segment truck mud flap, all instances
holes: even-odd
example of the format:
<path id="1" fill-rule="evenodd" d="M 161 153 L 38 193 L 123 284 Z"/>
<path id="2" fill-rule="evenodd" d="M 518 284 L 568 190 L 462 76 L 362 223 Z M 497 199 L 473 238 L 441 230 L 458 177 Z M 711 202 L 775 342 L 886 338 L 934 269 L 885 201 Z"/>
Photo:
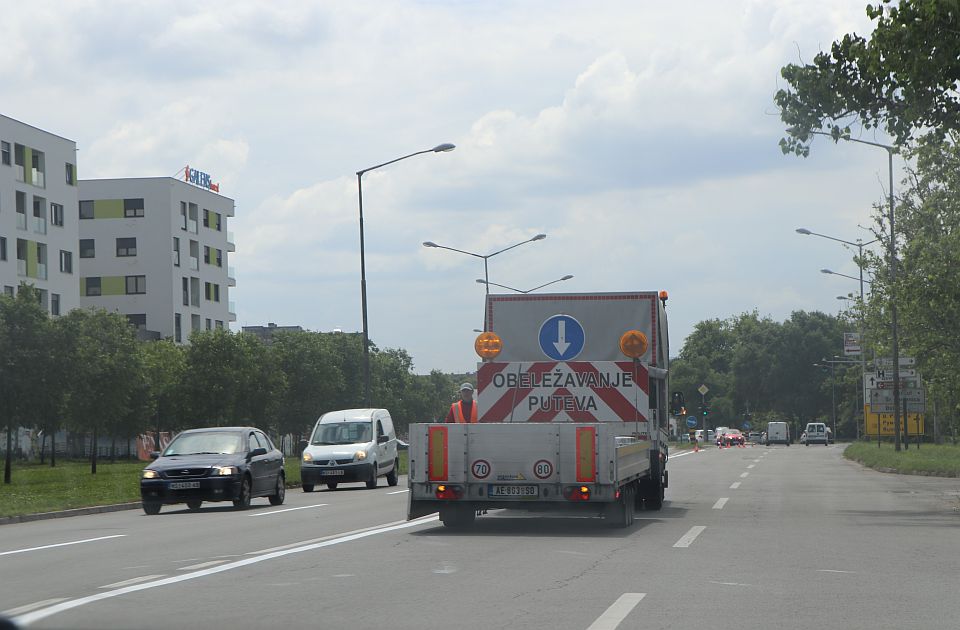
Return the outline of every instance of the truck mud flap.
<path id="1" fill-rule="evenodd" d="M 408 503 L 407 520 L 411 520 L 425 516 L 439 511 L 439 503 L 435 501 L 419 501 L 412 498 L 412 492 L 408 492 Z"/>

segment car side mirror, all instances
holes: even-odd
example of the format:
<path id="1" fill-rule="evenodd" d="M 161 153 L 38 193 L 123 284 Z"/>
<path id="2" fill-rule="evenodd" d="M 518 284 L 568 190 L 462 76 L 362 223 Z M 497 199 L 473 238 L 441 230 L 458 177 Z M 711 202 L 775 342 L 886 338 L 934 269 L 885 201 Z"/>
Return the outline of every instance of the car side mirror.
<path id="1" fill-rule="evenodd" d="M 249 452 L 249 457 L 251 458 L 259 456 L 267 455 L 267 450 L 263 447 L 258 447 Z"/>
<path id="2" fill-rule="evenodd" d="M 306 450 L 306 449 L 308 445 L 309 444 L 307 440 L 300 440 L 298 444 L 299 449 L 301 453 Z"/>
<path id="3" fill-rule="evenodd" d="M 388 442 L 389 440 L 389 436 L 385 435 L 380 435 L 377 440 L 378 444 L 383 444 Z"/>
<path id="4" fill-rule="evenodd" d="M 160 452 L 158 451 L 150 451 L 149 455 L 151 459 L 156 459 L 160 456 Z"/>

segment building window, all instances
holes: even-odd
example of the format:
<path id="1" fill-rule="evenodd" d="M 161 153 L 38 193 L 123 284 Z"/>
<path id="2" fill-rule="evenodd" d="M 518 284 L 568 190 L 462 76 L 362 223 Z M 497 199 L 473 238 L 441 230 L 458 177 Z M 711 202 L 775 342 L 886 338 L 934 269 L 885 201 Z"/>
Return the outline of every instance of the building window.
<path id="1" fill-rule="evenodd" d="M 0 158 L 2 158 L 2 164 L 9 166 L 11 165 L 10 148 L 9 142 L 4 141 L 0 141 Z"/>
<path id="2" fill-rule="evenodd" d="M 188 230 L 196 235 L 198 232 L 198 206 L 193 203 L 188 203 L 188 211 Z"/>
<path id="3" fill-rule="evenodd" d="M 215 302 L 219 302 L 220 300 L 220 285 L 218 284 L 213 284 L 213 298 Z"/>
<path id="4" fill-rule="evenodd" d="M 206 330 L 212 330 L 212 321 L 209 317 L 205 319 Z"/>
<path id="5" fill-rule="evenodd" d="M 215 328 L 219 329 L 223 329 L 224 327 L 224 322 L 221 320 L 215 320 Z"/>
<path id="6" fill-rule="evenodd" d="M 65 273 L 72 274 L 72 252 L 64 250 L 60 250 L 60 272 Z"/>
<path id="7" fill-rule="evenodd" d="M 51 311 L 51 315 L 56 316 L 60 316 L 60 295 L 55 293 L 51 293 L 50 296 L 51 300 L 50 303 Z"/>
<path id="8" fill-rule="evenodd" d="M 51 210 L 51 222 L 53 225 L 62 227 L 64 224 L 64 207 L 60 204 L 51 202 L 50 206 Z"/>
<path id="9" fill-rule="evenodd" d="M 191 304 L 194 306 L 200 306 L 200 279 L 196 277 L 191 277 L 190 282 Z M 195 329 L 199 329 L 199 323 L 194 328 Z M 199 322 L 199 316 L 197 316 Z"/>
<path id="10" fill-rule="evenodd" d="M 15 198 L 15 210 L 16 214 L 17 228 L 23 230 L 27 230 L 26 205 L 26 193 L 22 191 L 16 191 Z"/>
<path id="11" fill-rule="evenodd" d="M 130 199 L 124 199 L 124 217 L 144 217 L 144 198 L 132 198 Z"/>
<path id="12" fill-rule="evenodd" d="M 4 293 L 8 296 L 13 298 L 15 294 L 13 286 L 5 285 L 4 288 Z"/>
<path id="13" fill-rule="evenodd" d="M 201 319 L 200 315 L 196 314 L 191 314 L 191 330 L 195 331 L 199 331 L 201 328 Z"/>
<path id="14" fill-rule="evenodd" d="M 211 263 L 211 248 L 208 246 L 204 246 L 204 263 L 208 265 L 212 264 Z"/>
<path id="15" fill-rule="evenodd" d="M 133 294 L 146 294 L 146 287 L 145 276 L 141 275 L 136 276 L 126 276 L 126 294 L 130 295 Z"/>
<path id="16" fill-rule="evenodd" d="M 137 243 L 135 237 L 128 237 L 124 238 L 116 238 L 116 257 L 131 257 L 137 255 Z"/>
<path id="17" fill-rule="evenodd" d="M 209 228 L 210 226 L 210 211 L 206 209 L 203 209 L 203 226 Z"/>
<path id="18" fill-rule="evenodd" d="M 182 342 L 182 334 L 181 313 L 175 313 L 174 337 L 174 341 L 178 343 Z"/>
<path id="19" fill-rule="evenodd" d="M 182 280 L 182 305 L 189 306 L 190 289 L 189 288 L 189 279 L 185 277 Z"/>
<path id="20" fill-rule="evenodd" d="M 95 258 L 95 239 L 80 239 L 79 244 L 79 256 L 81 259 L 86 258 Z"/>
<path id="21" fill-rule="evenodd" d="M 94 219 L 94 201 L 90 200 L 80 200 L 79 203 L 79 219 Z"/>
<path id="22" fill-rule="evenodd" d="M 101 296 L 101 277 L 87 277 L 85 280 L 85 289 L 84 296 Z"/>
<path id="23" fill-rule="evenodd" d="M 75 173 L 74 165 L 70 163 L 65 163 L 65 174 L 66 184 L 67 184 L 72 186 L 76 184 Z"/>
<path id="24" fill-rule="evenodd" d="M 216 263 L 217 267 L 222 267 L 222 250 L 218 249 L 216 249 Z"/>
<path id="25" fill-rule="evenodd" d="M 181 230 L 187 230 L 187 215 L 188 215 L 186 202 L 180 202 L 181 226 Z"/>
<path id="26" fill-rule="evenodd" d="M 216 231 L 221 231 L 221 214 L 219 213 L 215 213 L 214 212 L 216 221 L 215 223 L 215 227 Z"/>
<path id="27" fill-rule="evenodd" d="M 206 282 L 204 287 L 205 289 L 205 298 L 208 302 L 212 300 L 212 283 L 208 282 Z"/>
<path id="28" fill-rule="evenodd" d="M 7 241 L 5 237 L 0 237 L 0 261 L 7 261 Z"/>
<path id="29" fill-rule="evenodd" d="M 173 237 L 173 263 L 175 267 L 180 267 L 180 241 L 178 237 Z"/>
<path id="30" fill-rule="evenodd" d="M 191 270 L 198 271 L 199 269 L 199 255 L 200 250 L 198 241 L 190 240 L 189 243 L 189 265 Z"/>
<path id="31" fill-rule="evenodd" d="M 46 234 L 47 230 L 47 223 L 46 219 L 47 215 L 46 206 L 46 199 L 38 196 L 33 196 L 33 210 L 34 222 L 33 229 L 35 233 L 42 234 Z"/>
<path id="32" fill-rule="evenodd" d="M 127 314 L 126 317 L 128 321 L 132 326 L 138 330 L 146 330 L 147 325 L 146 320 L 146 314 Z"/>

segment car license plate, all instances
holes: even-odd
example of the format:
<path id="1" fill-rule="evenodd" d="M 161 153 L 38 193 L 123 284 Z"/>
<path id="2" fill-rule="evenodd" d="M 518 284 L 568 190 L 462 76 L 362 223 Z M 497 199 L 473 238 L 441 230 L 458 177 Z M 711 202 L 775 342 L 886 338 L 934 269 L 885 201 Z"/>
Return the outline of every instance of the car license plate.
<path id="1" fill-rule="evenodd" d="M 172 490 L 191 489 L 196 489 L 200 488 L 200 481 L 192 481 L 188 482 L 171 482 L 168 487 Z"/>
<path id="2" fill-rule="evenodd" d="M 538 498 L 538 487 L 534 485 L 490 485 L 488 488 L 488 496 L 493 497 Z"/>
<path id="3" fill-rule="evenodd" d="M 331 476 L 342 476 L 344 473 L 344 471 L 340 469 L 334 470 L 322 470 L 320 475 Z"/>

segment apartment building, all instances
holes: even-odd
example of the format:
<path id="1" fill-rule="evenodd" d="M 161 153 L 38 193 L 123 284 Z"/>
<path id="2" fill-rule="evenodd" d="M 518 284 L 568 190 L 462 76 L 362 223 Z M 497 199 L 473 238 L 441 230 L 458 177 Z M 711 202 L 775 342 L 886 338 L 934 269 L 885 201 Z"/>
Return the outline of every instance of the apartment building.
<path id="1" fill-rule="evenodd" d="M 122 312 L 146 336 L 170 338 L 179 343 L 186 343 L 192 331 L 226 327 L 237 318 L 229 301 L 229 288 L 236 285 L 228 264 L 228 254 L 236 249 L 227 230 L 227 219 L 234 216 L 234 201 L 213 191 L 215 186 L 201 187 L 173 177 L 84 180 L 79 182 L 79 283 L 80 305 Z M 206 180 L 194 177 L 195 181 L 205 185 Z M 188 176 L 197 172 L 187 168 Z"/>
<path id="2" fill-rule="evenodd" d="M 79 306 L 77 258 L 76 253 L 78 244 L 76 143 L 0 114 L 0 290 L 14 296 L 21 282 L 31 284 L 39 290 L 42 307 L 55 317 Z"/>

